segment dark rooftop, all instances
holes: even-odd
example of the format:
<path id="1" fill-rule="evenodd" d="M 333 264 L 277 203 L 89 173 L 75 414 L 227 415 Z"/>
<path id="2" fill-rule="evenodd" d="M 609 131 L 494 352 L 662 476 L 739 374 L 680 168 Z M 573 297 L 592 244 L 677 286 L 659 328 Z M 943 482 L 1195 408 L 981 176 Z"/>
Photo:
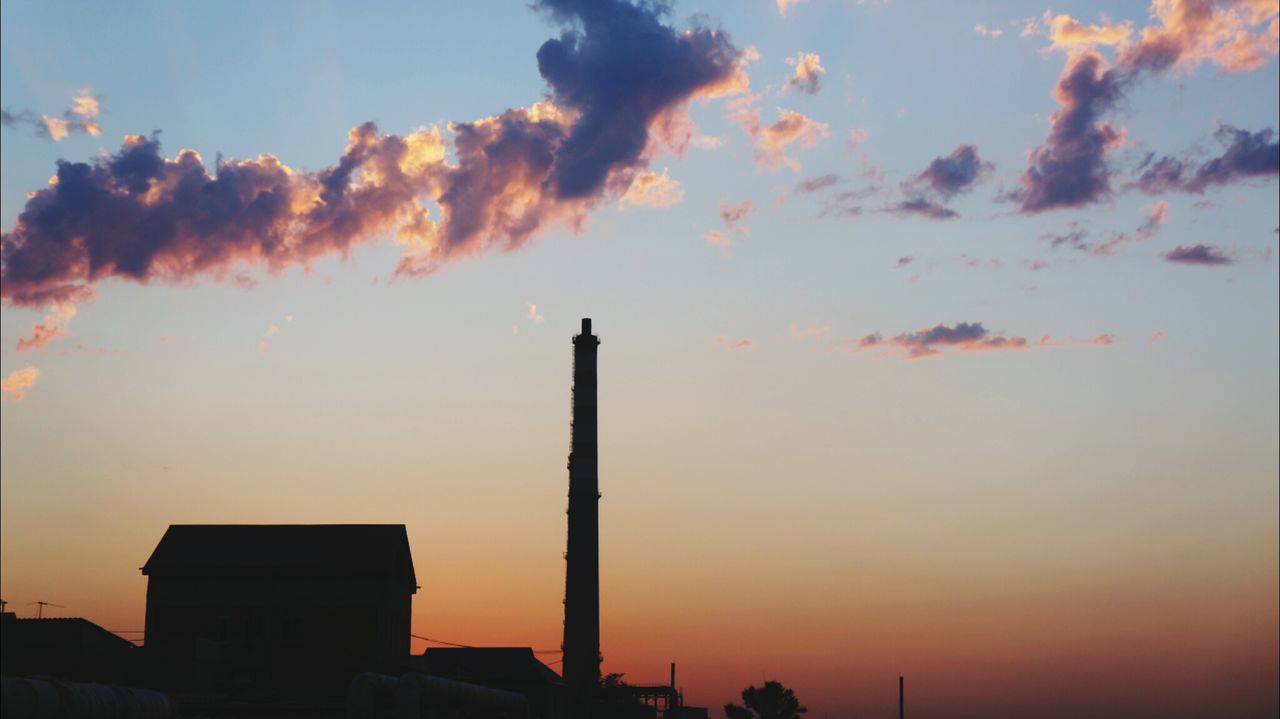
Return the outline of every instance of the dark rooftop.
<path id="1" fill-rule="evenodd" d="M 497 648 L 428 648 L 423 655 L 423 662 L 428 673 L 441 677 L 484 685 L 496 683 L 507 685 L 561 683 L 561 677 L 535 657 L 532 649 L 527 647 Z"/>
<path id="2" fill-rule="evenodd" d="M 417 586 L 406 529 L 402 524 L 335 524 L 331 525 L 171 525 L 141 570 L 144 575 L 174 570 L 232 570 L 255 569 L 349 572 L 353 573 L 398 574 L 412 587 Z"/>

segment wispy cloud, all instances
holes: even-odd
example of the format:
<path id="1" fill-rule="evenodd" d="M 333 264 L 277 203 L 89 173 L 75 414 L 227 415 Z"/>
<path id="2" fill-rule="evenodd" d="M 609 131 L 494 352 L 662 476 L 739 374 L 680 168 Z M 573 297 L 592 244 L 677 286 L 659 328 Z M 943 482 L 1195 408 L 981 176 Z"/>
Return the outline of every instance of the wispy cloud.
<path id="1" fill-rule="evenodd" d="M 95 136 L 101 135 L 101 128 L 97 121 L 101 108 L 100 99 L 89 90 L 83 90 L 73 97 L 72 104 L 58 116 L 38 115 L 30 111 L 13 112 L 6 108 L 0 108 L 0 125 L 16 129 L 26 127 L 39 136 L 58 142 L 73 134 L 83 134 Z"/>
<path id="2" fill-rule="evenodd" d="M 684 195 L 684 191 L 679 182 L 669 177 L 667 167 L 660 174 L 649 171 L 643 171 L 636 174 L 626 192 L 619 200 L 619 209 L 629 204 L 652 207 L 666 207 L 682 202 Z"/>
<path id="3" fill-rule="evenodd" d="M 713 339 L 715 344 L 723 348 L 728 351 L 739 351 L 749 349 L 752 345 L 751 340 L 744 338 L 735 340 L 723 335 L 716 335 Z"/>
<path id="4" fill-rule="evenodd" d="M 734 236 L 745 236 L 750 234 L 749 228 L 744 224 L 746 219 L 754 212 L 755 206 L 751 200 L 744 200 L 735 204 L 719 203 L 719 214 L 724 230 L 712 230 L 703 236 L 709 243 L 724 247 L 731 246 Z"/>
<path id="5" fill-rule="evenodd" d="M 18 340 L 16 349 L 18 352 L 42 348 L 51 342 L 64 336 L 66 326 L 76 313 L 76 306 L 72 301 L 54 303 L 49 313 L 44 316 L 42 320 L 33 327 L 31 337 Z"/>

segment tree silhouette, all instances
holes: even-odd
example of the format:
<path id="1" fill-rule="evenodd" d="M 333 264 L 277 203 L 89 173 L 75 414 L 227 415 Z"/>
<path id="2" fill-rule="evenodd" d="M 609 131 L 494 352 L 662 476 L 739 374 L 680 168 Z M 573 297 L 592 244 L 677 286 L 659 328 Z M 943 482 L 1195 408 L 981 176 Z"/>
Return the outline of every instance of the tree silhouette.
<path id="1" fill-rule="evenodd" d="M 807 708 L 801 706 L 793 691 L 776 681 L 766 681 L 762 687 L 750 686 L 742 691 L 742 699 L 745 706 L 739 706 L 732 703 L 726 704 L 724 708 L 727 719 L 800 719 L 800 715 L 807 712 Z"/>

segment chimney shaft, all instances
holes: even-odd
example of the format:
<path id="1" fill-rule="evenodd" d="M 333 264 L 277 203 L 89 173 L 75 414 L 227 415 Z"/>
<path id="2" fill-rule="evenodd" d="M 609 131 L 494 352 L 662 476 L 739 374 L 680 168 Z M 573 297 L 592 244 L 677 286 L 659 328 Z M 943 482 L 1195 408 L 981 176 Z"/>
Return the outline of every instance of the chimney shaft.
<path id="1" fill-rule="evenodd" d="M 589 717 L 592 701 L 600 679 L 598 517 L 597 394 L 597 348 L 600 340 L 591 333 L 591 319 L 583 318 L 581 333 L 573 338 L 574 354 L 571 449 L 568 460 L 569 478 L 568 523 L 563 659 L 563 676 L 571 696 L 571 714 L 576 719 Z"/>

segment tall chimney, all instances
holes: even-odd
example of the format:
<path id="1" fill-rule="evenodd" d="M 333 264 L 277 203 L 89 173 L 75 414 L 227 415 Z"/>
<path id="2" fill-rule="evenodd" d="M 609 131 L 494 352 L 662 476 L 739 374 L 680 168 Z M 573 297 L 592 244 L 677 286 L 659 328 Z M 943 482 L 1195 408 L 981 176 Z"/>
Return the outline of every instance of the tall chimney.
<path id="1" fill-rule="evenodd" d="M 592 702 L 600 679 L 599 605 L 598 490 L 597 418 L 597 348 L 600 340 L 592 334 L 591 319 L 583 318 L 581 333 L 573 338 L 574 356 L 572 403 L 571 445 L 568 463 L 569 477 L 568 527 L 563 658 L 563 676 L 570 694 L 571 716 L 575 719 L 590 718 Z"/>

